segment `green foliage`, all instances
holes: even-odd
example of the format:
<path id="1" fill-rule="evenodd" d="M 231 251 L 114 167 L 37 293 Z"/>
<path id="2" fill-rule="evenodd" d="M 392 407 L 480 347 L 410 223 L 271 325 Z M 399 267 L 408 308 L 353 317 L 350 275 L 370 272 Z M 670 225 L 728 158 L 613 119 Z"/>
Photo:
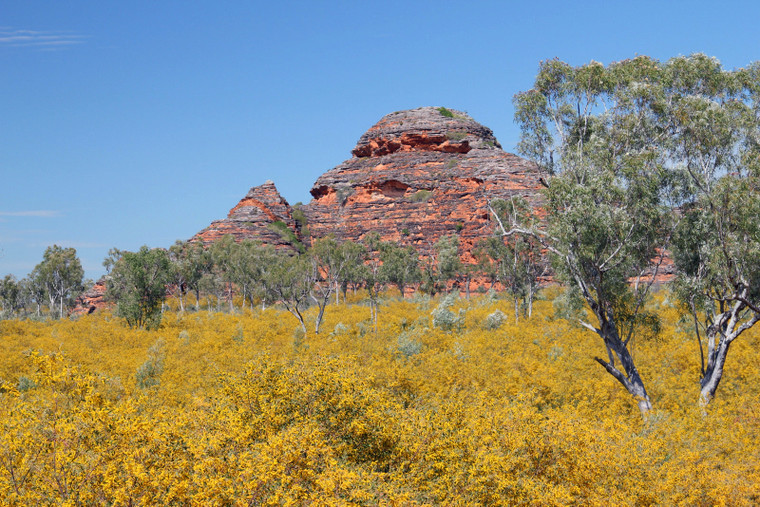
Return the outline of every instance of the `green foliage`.
<path id="1" fill-rule="evenodd" d="M 543 231 L 514 213 L 505 228 L 525 231 L 553 253 L 555 273 L 567 284 L 578 287 L 596 322 L 583 324 L 596 331 L 608 346 L 610 361 L 596 360 L 633 395 L 643 399 L 642 410 L 648 410 L 647 394 L 628 347 L 639 320 L 636 315 L 643 307 L 651 282 L 629 284 L 629 279 L 640 280 L 657 269 L 673 229 L 671 208 L 683 193 L 677 167 L 673 164 L 664 125 L 676 112 L 661 109 L 678 98 L 658 62 L 644 56 L 604 66 L 596 61 L 576 68 L 558 60 L 542 62 L 533 89 L 515 96 L 515 118 L 522 131 L 519 152 L 536 162 L 545 171 L 547 226 Z M 631 323 L 624 332 L 619 325 L 623 319 Z M 624 318 L 618 313 L 624 308 L 632 313 Z"/>
<path id="2" fill-rule="evenodd" d="M 382 281 L 395 285 L 402 295 L 407 286 L 420 280 L 420 275 L 418 253 L 415 248 L 411 246 L 403 247 L 395 243 L 389 242 L 380 243 L 379 250 L 380 248 L 379 257 L 382 264 L 379 268 L 378 275 Z"/>
<path id="3" fill-rule="evenodd" d="M 446 138 L 449 140 L 458 142 L 463 140 L 468 136 L 467 132 L 461 131 L 452 131 L 446 133 Z"/>
<path id="4" fill-rule="evenodd" d="M 43 257 L 43 261 L 36 266 L 30 276 L 34 280 L 34 284 L 43 289 L 49 301 L 49 308 L 51 315 L 57 313 L 59 318 L 63 318 L 64 310 L 73 306 L 77 297 L 83 290 L 84 271 L 74 248 L 64 248 L 57 245 L 53 245 L 45 250 Z"/>
<path id="5" fill-rule="evenodd" d="M 436 279 L 435 283 L 444 288 L 447 281 L 457 278 L 463 272 L 463 265 L 459 256 L 459 240 L 457 236 L 451 235 L 442 237 L 435 243 L 436 261 Z"/>
<path id="6" fill-rule="evenodd" d="M 506 320 L 506 316 L 501 310 L 497 310 L 492 313 L 488 315 L 483 325 L 485 329 L 490 330 L 495 330 L 501 327 Z"/>
<path id="7" fill-rule="evenodd" d="M 420 189 L 406 198 L 412 202 L 425 202 L 432 197 L 432 191 Z"/>
<path id="8" fill-rule="evenodd" d="M 452 118 L 456 115 L 450 110 L 444 107 L 440 107 L 436 109 L 438 110 L 438 112 L 443 116 L 448 118 Z"/>
<path id="9" fill-rule="evenodd" d="M 349 197 L 355 193 L 355 189 L 350 186 L 338 187 L 336 191 L 336 196 L 337 200 L 341 205 L 341 206 L 345 205 Z"/>
<path id="10" fill-rule="evenodd" d="M 292 215 L 293 218 L 296 222 L 297 226 L 299 229 L 302 237 L 306 238 L 310 238 L 310 232 L 308 226 L 308 221 L 306 216 L 302 208 L 300 203 L 293 206 Z"/>
<path id="11" fill-rule="evenodd" d="M 306 249 L 302 242 L 298 238 L 293 230 L 284 222 L 279 220 L 273 222 L 267 226 L 269 229 L 279 234 L 282 239 L 292 245 L 300 253 L 305 253 Z"/>
<path id="12" fill-rule="evenodd" d="M 15 314 L 16 312 L 24 307 L 24 289 L 22 284 L 12 275 L 6 275 L 0 282 L 0 318 L 9 317 Z"/>
<path id="13" fill-rule="evenodd" d="M 127 324 L 131 327 L 144 327 L 150 329 L 157 328 L 160 324 L 162 316 L 162 306 L 166 296 L 166 286 L 171 280 L 171 266 L 168 254 L 164 249 L 151 249 L 144 245 L 138 252 L 120 252 L 120 258 L 114 264 L 107 282 L 107 299 L 116 302 L 115 314 L 126 319 Z"/>
<path id="14" fill-rule="evenodd" d="M 464 315 L 462 311 L 457 314 L 450 311 L 457 299 L 456 294 L 452 293 L 445 296 L 440 300 L 439 304 L 431 313 L 433 326 L 441 329 L 445 331 L 450 331 L 462 325 L 464 320 Z"/>
<path id="15" fill-rule="evenodd" d="M 410 332 L 405 331 L 400 333 L 397 340 L 398 351 L 403 357 L 407 359 L 421 353 L 422 349 L 422 343 Z"/>
<path id="16" fill-rule="evenodd" d="M 136 382 L 136 386 L 140 389 L 144 389 L 156 386 L 160 383 L 160 377 L 164 370 L 164 363 L 166 356 L 166 344 L 163 338 L 159 338 L 148 350 L 148 357 L 144 363 L 138 368 L 135 376 Z"/>

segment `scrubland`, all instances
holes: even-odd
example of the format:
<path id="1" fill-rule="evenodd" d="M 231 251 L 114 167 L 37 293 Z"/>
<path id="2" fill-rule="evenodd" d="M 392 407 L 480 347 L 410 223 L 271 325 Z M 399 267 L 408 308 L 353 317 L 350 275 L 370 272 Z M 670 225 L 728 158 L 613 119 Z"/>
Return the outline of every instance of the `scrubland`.
<path id="1" fill-rule="evenodd" d="M 445 316 L 435 312 L 440 299 L 386 299 L 380 307 L 377 330 L 359 299 L 327 307 L 321 334 L 304 334 L 291 314 L 274 308 L 233 313 L 167 311 L 159 330 L 130 329 L 108 312 L 61 321 L 1 320 L 0 326 L 0 505 L 756 505 L 760 500 L 760 335 L 755 328 L 734 343 L 717 397 L 704 414 L 698 405 L 699 351 L 690 327 L 682 322 L 665 288 L 650 303 L 661 320 L 659 333 L 642 333 L 634 339 L 633 353 L 648 387 L 655 408 L 643 419 L 633 399 L 592 358 L 606 354 L 597 336 L 554 315 L 551 289 L 537 302 L 532 317 L 515 322 L 510 301 L 488 296 L 457 300 Z"/>

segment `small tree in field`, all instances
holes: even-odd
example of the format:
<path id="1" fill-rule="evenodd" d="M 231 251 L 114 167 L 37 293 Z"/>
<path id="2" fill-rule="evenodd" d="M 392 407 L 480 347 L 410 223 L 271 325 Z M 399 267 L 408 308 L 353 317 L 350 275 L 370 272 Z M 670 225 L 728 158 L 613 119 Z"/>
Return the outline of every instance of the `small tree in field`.
<path id="1" fill-rule="evenodd" d="M 405 247 L 393 242 L 378 242 L 380 264 L 377 275 L 384 281 L 396 286 L 403 298 L 406 287 L 420 280 L 421 276 L 419 268 L 418 252 L 414 247 L 410 246 Z"/>
<path id="2" fill-rule="evenodd" d="M 486 269 L 488 273 L 502 284 L 513 299 L 515 320 L 519 319 L 520 302 L 524 304 L 526 316 L 531 317 L 534 296 L 538 288 L 540 278 L 547 273 L 548 266 L 542 255 L 540 242 L 530 235 L 514 235 L 506 242 L 498 230 L 496 235 L 480 242 L 477 253 L 481 258 L 481 265 L 487 262 Z M 538 222 L 527 202 L 520 198 L 508 200 L 495 199 L 490 204 L 491 211 L 499 218 L 500 223 L 519 223 L 528 228 L 535 228 Z"/>
<path id="3" fill-rule="evenodd" d="M 308 307 L 308 303 L 315 280 L 315 270 L 311 261 L 305 256 L 290 256 L 281 253 L 277 253 L 269 259 L 266 269 L 262 274 L 261 282 L 263 289 L 264 297 L 268 300 L 274 302 L 279 301 L 298 321 L 304 333 L 307 331 L 303 313 Z"/>
<path id="4" fill-rule="evenodd" d="M 185 241 L 176 241 L 174 245 L 169 249 L 169 255 L 172 262 L 172 273 L 173 283 L 177 286 L 181 310 L 184 311 L 184 296 L 187 289 L 195 294 L 196 300 L 195 310 L 198 311 L 200 302 L 200 283 L 203 276 L 211 271 L 212 264 L 210 252 L 204 249 L 201 243 L 193 243 Z"/>
<path id="5" fill-rule="evenodd" d="M 107 298 L 116 302 L 116 315 L 125 318 L 130 327 L 158 328 L 161 321 L 161 309 L 166 296 L 166 286 L 171 280 L 171 266 L 167 251 L 160 249 L 151 249 L 144 245 L 138 252 L 119 251 L 114 250 L 111 256 L 104 263 L 110 265 L 110 274 L 107 284 Z"/>
<path id="6" fill-rule="evenodd" d="M 64 309 L 73 306 L 76 298 L 83 289 L 84 271 L 74 248 L 64 248 L 57 245 L 53 245 L 45 250 L 42 262 L 36 266 L 30 276 L 35 279 L 37 285 L 43 287 L 49 300 L 49 308 L 51 315 L 57 313 L 59 318 L 63 317 Z"/>

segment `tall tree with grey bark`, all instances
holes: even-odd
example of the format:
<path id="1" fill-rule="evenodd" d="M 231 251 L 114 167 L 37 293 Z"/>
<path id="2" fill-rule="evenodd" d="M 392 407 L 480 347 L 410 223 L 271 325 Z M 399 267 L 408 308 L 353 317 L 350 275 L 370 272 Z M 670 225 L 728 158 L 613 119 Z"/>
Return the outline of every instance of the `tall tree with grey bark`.
<path id="1" fill-rule="evenodd" d="M 542 63 L 532 89 L 515 96 L 516 120 L 521 129 L 519 152 L 537 163 L 545 186 L 546 227 L 542 228 L 516 219 L 504 224 L 497 212 L 493 214 L 504 237 L 519 234 L 535 237 L 552 255 L 554 269 L 560 280 L 575 287 L 589 309 L 591 319 L 579 314 L 579 323 L 599 336 L 607 356 L 594 359 L 635 398 L 643 415 L 651 409 L 650 398 L 631 352 L 632 341 L 636 338 L 636 325 L 672 233 L 671 209 L 675 186 L 659 126 L 662 102 L 667 100 L 666 88 L 658 83 L 660 64 L 645 56 L 604 66 L 596 61 L 578 68 L 555 59 Z M 624 318 L 631 324 L 624 333 Z"/>
<path id="2" fill-rule="evenodd" d="M 674 240 L 674 258 L 678 271 L 676 288 L 684 307 L 690 313 L 699 354 L 700 403 L 704 409 L 714 398 L 725 371 L 730 345 L 741 335 L 760 321 L 760 63 L 754 63 L 746 68 L 726 72 L 716 59 L 699 54 L 672 59 L 663 69 L 663 80 L 671 96 L 663 113 L 663 131 L 669 141 L 672 162 L 685 170 L 690 191 L 681 209 L 682 220 Z"/>
<path id="3" fill-rule="evenodd" d="M 49 302 L 50 315 L 58 314 L 58 318 L 63 318 L 65 308 L 73 307 L 77 296 L 83 291 L 84 270 L 74 248 L 66 248 L 54 245 L 47 248 L 43 255 L 43 260 L 34 269 L 30 276 L 36 280 L 37 284 L 45 289 Z"/>

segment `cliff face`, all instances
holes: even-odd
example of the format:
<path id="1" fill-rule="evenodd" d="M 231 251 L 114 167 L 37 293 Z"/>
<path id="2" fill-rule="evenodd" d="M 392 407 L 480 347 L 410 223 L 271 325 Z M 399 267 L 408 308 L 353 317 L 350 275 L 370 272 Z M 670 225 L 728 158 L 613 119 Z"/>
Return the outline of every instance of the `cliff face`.
<path id="1" fill-rule="evenodd" d="M 246 196 L 235 206 L 229 212 L 227 218 L 215 221 L 194 236 L 190 241 L 199 241 L 206 245 L 210 244 L 226 235 L 232 235 L 238 241 L 245 239 L 256 239 L 280 249 L 292 250 L 300 239 L 299 227 L 293 217 L 291 207 L 284 198 L 280 195 L 273 182 L 268 181 L 262 185 L 251 188 Z"/>
<path id="2" fill-rule="evenodd" d="M 332 233 L 339 239 L 359 240 L 369 232 L 377 232 L 385 239 L 413 245 L 423 253 L 427 252 L 440 237 L 454 234 L 459 237 L 465 261 L 474 243 L 493 232 L 494 223 L 490 219 L 487 203 L 489 199 L 521 196 L 535 206 L 539 204 L 538 172 L 533 164 L 521 158 L 503 151 L 491 130 L 477 123 L 465 113 L 441 108 L 426 107 L 417 109 L 392 113 L 383 118 L 363 135 L 352 152 L 354 156 L 318 178 L 311 190 L 313 200 L 304 207 L 312 237 L 318 238 Z"/>

